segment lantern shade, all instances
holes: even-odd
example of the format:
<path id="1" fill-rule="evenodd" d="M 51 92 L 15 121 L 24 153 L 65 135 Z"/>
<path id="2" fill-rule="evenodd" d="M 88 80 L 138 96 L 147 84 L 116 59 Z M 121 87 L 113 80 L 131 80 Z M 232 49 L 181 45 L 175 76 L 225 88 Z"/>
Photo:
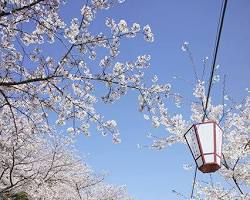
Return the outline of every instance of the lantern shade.
<path id="1" fill-rule="evenodd" d="M 210 121 L 212 122 L 207 122 L 196 124 L 193 125 L 184 135 L 189 147 L 198 168 L 198 169 L 204 173 L 208 173 L 213 172 L 217 170 L 221 167 L 222 147 L 222 130 L 218 125 L 216 122 Z"/>

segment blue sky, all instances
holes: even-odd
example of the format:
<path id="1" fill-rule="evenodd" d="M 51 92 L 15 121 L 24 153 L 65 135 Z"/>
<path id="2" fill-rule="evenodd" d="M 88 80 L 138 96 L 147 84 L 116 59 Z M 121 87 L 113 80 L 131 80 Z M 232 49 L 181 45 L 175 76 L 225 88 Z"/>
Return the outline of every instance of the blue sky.
<path id="1" fill-rule="evenodd" d="M 91 138 L 78 137 L 77 146 L 80 153 L 84 155 L 87 162 L 96 172 L 104 171 L 108 173 L 106 181 L 113 184 L 126 185 L 130 195 L 139 200 L 156 200 L 179 199 L 171 190 L 176 190 L 186 196 L 190 196 L 193 171 L 183 171 L 183 164 L 193 164 L 192 159 L 187 147 L 182 144 L 174 145 L 164 150 L 159 151 L 147 149 L 138 149 L 136 144 L 147 145 L 152 141 L 145 136 L 150 132 L 156 135 L 163 136 L 168 134 L 164 129 L 152 129 L 151 124 L 143 119 L 142 114 L 138 112 L 137 103 L 137 94 L 131 91 L 128 96 L 111 105 L 98 104 L 98 108 L 107 119 L 117 119 L 123 143 L 116 145 L 112 144 L 111 136 L 103 137 L 93 129 Z M 152 68 L 148 72 L 148 77 L 157 74 L 161 83 L 170 82 L 175 90 L 187 96 L 192 95 L 192 88 L 187 86 L 184 82 L 171 78 L 176 75 L 184 77 L 185 79 L 193 81 L 193 77 L 191 65 L 187 57 L 180 49 L 183 42 L 188 41 L 191 47 L 197 68 L 201 67 L 203 58 L 208 56 L 211 62 L 218 22 L 221 1 L 215 0 L 206 1 L 196 0 L 183 1 L 179 0 L 161 0 L 157 1 L 135 0 L 129 0 L 109 10 L 98 13 L 96 22 L 92 26 L 93 32 L 105 31 L 104 21 L 106 17 L 111 17 L 117 20 L 124 19 L 131 25 L 134 21 L 143 25 L 150 24 L 155 36 L 155 42 L 151 44 L 144 42 L 142 38 L 122 41 L 120 60 L 135 59 L 137 55 L 150 54 L 152 58 L 151 63 Z M 227 75 L 226 87 L 229 94 L 238 100 L 245 95 L 244 89 L 250 86 L 250 61 L 250 0 L 230 0 L 228 4 L 218 57 L 217 63 L 220 64 L 219 73 Z M 65 18 L 74 17 L 79 17 L 82 0 L 70 2 L 64 9 Z M 181 113 L 188 118 L 190 114 L 187 109 L 179 109 L 170 106 L 170 111 Z M 216 88 L 212 91 L 217 102 L 222 98 Z M 198 180 L 209 176 L 198 173 Z"/>

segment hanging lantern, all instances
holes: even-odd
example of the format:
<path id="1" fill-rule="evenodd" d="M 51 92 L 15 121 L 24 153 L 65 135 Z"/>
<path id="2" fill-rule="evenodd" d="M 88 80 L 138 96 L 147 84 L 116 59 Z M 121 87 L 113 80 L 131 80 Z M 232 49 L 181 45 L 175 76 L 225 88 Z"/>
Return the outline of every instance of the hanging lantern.
<path id="1" fill-rule="evenodd" d="M 184 136 L 187 142 L 194 159 L 199 170 L 203 172 L 204 173 L 208 173 L 217 171 L 221 166 L 222 152 L 222 130 L 218 125 L 216 122 L 211 121 L 209 122 L 205 122 L 197 124 L 195 124 L 186 132 Z"/>

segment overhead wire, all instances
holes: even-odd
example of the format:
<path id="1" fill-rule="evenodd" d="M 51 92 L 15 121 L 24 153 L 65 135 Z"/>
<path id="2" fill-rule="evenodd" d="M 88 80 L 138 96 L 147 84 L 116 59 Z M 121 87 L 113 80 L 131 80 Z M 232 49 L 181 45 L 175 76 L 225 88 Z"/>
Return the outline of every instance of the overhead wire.
<path id="1" fill-rule="evenodd" d="M 204 110 L 204 114 L 202 120 L 203 121 L 204 121 L 207 114 L 206 112 L 207 112 L 208 103 L 211 91 L 213 79 L 216 65 L 216 61 L 219 47 L 221 35 L 224 22 L 224 20 L 227 4 L 227 0 L 224 0 L 220 14 L 220 18 L 217 30 L 217 33 L 215 45 L 213 56 L 212 68 L 211 71 L 209 83 L 208 90 L 207 94 L 206 99 Z"/>
<path id="2" fill-rule="evenodd" d="M 220 12 L 220 16 L 217 31 L 215 45 L 213 56 L 213 59 L 212 63 L 211 72 L 210 76 L 208 89 L 206 99 L 204 110 L 203 119 L 202 117 L 202 121 L 203 123 L 207 115 L 207 111 L 208 103 L 211 91 L 212 85 L 215 69 L 217 56 L 219 47 L 222 30 L 224 22 L 224 20 L 227 4 L 227 0 L 224 0 L 222 4 Z M 192 186 L 191 199 L 193 198 L 195 183 L 196 185 L 197 167 L 196 165 L 194 176 L 193 184 Z"/>

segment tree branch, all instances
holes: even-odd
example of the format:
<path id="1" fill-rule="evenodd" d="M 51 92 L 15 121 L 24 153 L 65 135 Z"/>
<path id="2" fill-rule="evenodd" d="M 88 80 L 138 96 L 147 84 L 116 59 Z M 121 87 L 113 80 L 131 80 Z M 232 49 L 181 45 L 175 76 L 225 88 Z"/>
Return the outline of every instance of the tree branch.
<path id="1" fill-rule="evenodd" d="M 2 82 L 1 81 L 0 86 L 8 86 L 6 87 L 16 85 L 20 85 L 36 82 L 47 81 L 54 78 L 62 77 L 62 74 L 61 76 L 57 75 L 57 76 L 55 75 L 51 75 L 53 76 L 50 76 L 42 78 L 36 78 L 28 79 L 21 81 L 17 82 L 13 81 L 15 82 Z"/>
<path id="2" fill-rule="evenodd" d="M 193 182 L 191 196 L 191 200 L 193 197 L 193 195 L 196 182 L 197 168 L 198 168 L 196 165 L 194 176 Z"/>
<path id="3" fill-rule="evenodd" d="M 232 178 L 234 182 L 241 194 L 244 194 L 239 185 L 235 177 L 233 176 Z"/>
<path id="4" fill-rule="evenodd" d="M 4 12 L 4 11 L 0 13 L 0 17 L 7 16 L 17 12 L 21 11 L 25 9 L 27 9 L 45 0 L 36 0 L 38 1 L 34 1 L 34 2 L 29 4 L 22 7 L 17 8 L 12 10 L 8 12 Z"/>

